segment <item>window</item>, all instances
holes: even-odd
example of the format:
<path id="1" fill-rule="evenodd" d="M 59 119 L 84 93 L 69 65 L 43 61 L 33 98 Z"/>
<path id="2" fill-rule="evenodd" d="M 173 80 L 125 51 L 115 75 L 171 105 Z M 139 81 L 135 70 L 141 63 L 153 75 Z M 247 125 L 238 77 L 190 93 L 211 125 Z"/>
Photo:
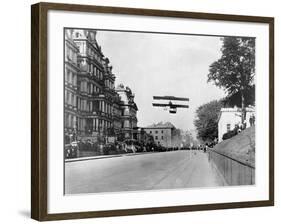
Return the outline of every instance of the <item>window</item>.
<path id="1" fill-rule="evenodd" d="M 227 131 L 228 133 L 231 129 L 231 124 L 227 124 L 226 129 L 227 127 Z"/>
<path id="2" fill-rule="evenodd" d="M 77 105 L 79 111 L 81 109 L 80 102 L 80 98 L 77 97 Z"/>
<path id="3" fill-rule="evenodd" d="M 158 140 L 158 136 L 155 136 L 155 139 Z"/>
<path id="4" fill-rule="evenodd" d="M 161 137 L 162 141 L 164 138 L 162 135 Z"/>
<path id="5" fill-rule="evenodd" d="M 90 84 L 90 94 L 93 94 L 93 84 Z"/>
<path id="6" fill-rule="evenodd" d="M 67 68 L 66 70 L 65 77 L 65 81 L 68 82 L 68 81 L 69 77 L 68 79 L 69 74 L 69 70 Z"/>
<path id="7" fill-rule="evenodd" d="M 91 112 L 93 107 L 92 102 L 89 102 L 89 111 Z"/>
<path id="8" fill-rule="evenodd" d="M 71 105 L 72 95 L 71 91 L 70 93 L 69 91 L 68 104 Z"/>
<path id="9" fill-rule="evenodd" d="M 72 56 L 73 54 L 71 49 L 69 49 L 69 55 L 68 55 L 71 61 L 72 61 L 73 56 L 72 58 Z"/>
<path id="10" fill-rule="evenodd" d="M 74 121 L 74 116 L 71 116 L 71 126 L 73 129 L 75 124 Z"/>
<path id="11" fill-rule="evenodd" d="M 71 94 L 71 105 L 74 106 L 75 106 L 74 98 L 74 94 Z"/>
<path id="12" fill-rule="evenodd" d="M 71 78 L 71 74 L 70 70 L 67 70 L 67 77 L 66 81 L 69 82 L 70 82 Z"/>
<path id="13" fill-rule="evenodd" d="M 73 75 L 73 85 L 77 85 L 77 79 L 76 75 Z"/>
<path id="14" fill-rule="evenodd" d="M 68 78 L 69 83 L 73 84 L 72 83 L 72 72 L 69 71 L 69 80 Z"/>
<path id="15" fill-rule="evenodd" d="M 76 65 L 77 61 L 77 54 L 75 53 L 73 53 L 73 61 Z"/>
<path id="16" fill-rule="evenodd" d="M 68 126 L 71 127 L 72 126 L 71 123 L 71 115 L 68 115 Z"/>
<path id="17" fill-rule="evenodd" d="M 152 134 L 152 131 L 150 131 L 150 134 Z"/>
<path id="18" fill-rule="evenodd" d="M 164 133 L 162 129 L 161 132 L 163 134 Z M 164 136 L 162 136 L 162 137 L 163 137 Z"/>
<path id="19" fill-rule="evenodd" d="M 158 130 L 157 131 L 156 129 L 155 134 L 158 134 Z"/>

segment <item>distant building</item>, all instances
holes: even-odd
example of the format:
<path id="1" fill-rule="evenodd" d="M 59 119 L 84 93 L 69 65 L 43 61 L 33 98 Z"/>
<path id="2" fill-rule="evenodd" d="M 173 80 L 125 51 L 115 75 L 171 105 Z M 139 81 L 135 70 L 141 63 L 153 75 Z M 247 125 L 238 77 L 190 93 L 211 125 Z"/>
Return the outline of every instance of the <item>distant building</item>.
<path id="1" fill-rule="evenodd" d="M 137 140 L 140 144 L 145 145 L 149 144 L 150 143 L 154 143 L 154 139 L 152 135 L 148 134 L 144 129 L 145 128 L 137 127 L 135 129 L 134 127 L 133 134 L 133 139 Z"/>
<path id="2" fill-rule="evenodd" d="M 183 131 L 181 134 L 181 139 L 184 147 L 189 147 L 197 144 L 196 136 L 196 132 L 195 134 L 194 130 L 186 130 L 188 131 Z"/>
<path id="3" fill-rule="evenodd" d="M 114 131 L 116 138 L 116 140 L 121 141 L 123 140 L 122 131 L 122 122 L 123 124 L 122 117 L 122 110 L 123 110 L 121 106 L 122 103 L 121 98 L 117 92 L 116 94 L 113 103 L 113 109 L 112 113 L 113 119 L 113 125 Z"/>
<path id="4" fill-rule="evenodd" d="M 122 112 L 121 115 L 122 120 L 121 127 L 121 128 L 123 139 L 132 139 L 134 130 L 137 126 L 137 114 L 138 108 L 135 102 L 134 101 L 134 95 L 129 87 L 126 87 L 122 84 L 121 84 L 117 86 L 116 91 L 120 97 L 121 102 L 120 103 L 120 107 Z"/>
<path id="5" fill-rule="evenodd" d="M 229 131 L 234 129 L 236 124 L 241 124 L 241 109 L 239 108 L 222 108 L 218 119 L 218 141 L 222 141 L 222 139 L 223 135 Z M 255 113 L 255 112 L 254 108 L 246 108 L 246 117 L 245 121 L 246 123 L 246 127 L 250 127 L 250 124 L 249 119 L 251 115 Z"/>
<path id="6" fill-rule="evenodd" d="M 144 128 L 142 129 L 148 134 L 153 136 L 154 140 L 155 143 L 159 144 L 164 147 L 168 148 L 173 147 L 179 147 L 181 146 L 181 142 L 180 138 L 181 132 L 177 129 L 176 129 L 174 125 L 169 122 L 163 123 L 164 122 L 159 122 L 161 123 L 151 125 Z"/>

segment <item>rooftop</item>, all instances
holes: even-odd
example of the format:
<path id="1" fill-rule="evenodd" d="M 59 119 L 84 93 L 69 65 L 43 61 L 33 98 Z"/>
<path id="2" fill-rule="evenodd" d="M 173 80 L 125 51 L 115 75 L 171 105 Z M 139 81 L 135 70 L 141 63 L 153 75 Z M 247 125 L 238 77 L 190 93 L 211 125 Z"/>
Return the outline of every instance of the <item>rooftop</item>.
<path id="1" fill-rule="evenodd" d="M 233 108 L 221 108 L 221 112 L 241 112 L 241 108 L 235 107 Z M 255 108 L 251 107 L 247 107 L 246 110 L 248 112 L 254 112 L 255 110 Z"/>
<path id="2" fill-rule="evenodd" d="M 217 121 L 218 123 L 222 115 L 222 113 L 227 112 L 232 112 L 234 113 L 241 112 L 241 108 L 235 107 L 233 108 L 221 108 L 218 118 L 217 117 Z M 255 112 L 255 108 L 253 107 L 246 107 L 246 112 Z"/>
<path id="3" fill-rule="evenodd" d="M 150 125 L 144 128 L 175 128 L 175 127 L 172 123 L 168 122 L 162 123 L 164 122 L 158 122 L 160 123 Z"/>

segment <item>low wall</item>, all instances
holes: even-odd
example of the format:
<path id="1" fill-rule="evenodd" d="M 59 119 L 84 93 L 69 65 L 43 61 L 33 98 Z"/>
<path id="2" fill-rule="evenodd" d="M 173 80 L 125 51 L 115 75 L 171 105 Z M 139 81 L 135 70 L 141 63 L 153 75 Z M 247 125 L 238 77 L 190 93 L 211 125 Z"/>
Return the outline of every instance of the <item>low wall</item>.
<path id="1" fill-rule="evenodd" d="M 227 184 L 232 186 L 239 185 L 251 185 L 255 184 L 255 167 L 232 158 L 216 151 L 212 149 L 210 149 L 209 151 L 208 149 L 208 154 L 209 160 L 213 162 L 217 169 L 224 178 Z"/>

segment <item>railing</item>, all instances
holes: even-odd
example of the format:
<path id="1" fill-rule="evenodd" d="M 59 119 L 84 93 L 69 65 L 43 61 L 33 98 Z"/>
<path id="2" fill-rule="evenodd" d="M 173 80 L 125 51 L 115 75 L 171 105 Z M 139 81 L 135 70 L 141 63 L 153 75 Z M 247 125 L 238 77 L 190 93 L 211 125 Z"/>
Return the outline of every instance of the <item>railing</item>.
<path id="1" fill-rule="evenodd" d="M 251 185 L 255 184 L 255 167 L 230 157 L 214 150 L 210 149 L 209 151 L 208 149 L 208 154 L 209 160 L 211 160 L 214 164 L 220 173 L 224 178 L 227 184 L 232 186 L 243 185 Z"/>

